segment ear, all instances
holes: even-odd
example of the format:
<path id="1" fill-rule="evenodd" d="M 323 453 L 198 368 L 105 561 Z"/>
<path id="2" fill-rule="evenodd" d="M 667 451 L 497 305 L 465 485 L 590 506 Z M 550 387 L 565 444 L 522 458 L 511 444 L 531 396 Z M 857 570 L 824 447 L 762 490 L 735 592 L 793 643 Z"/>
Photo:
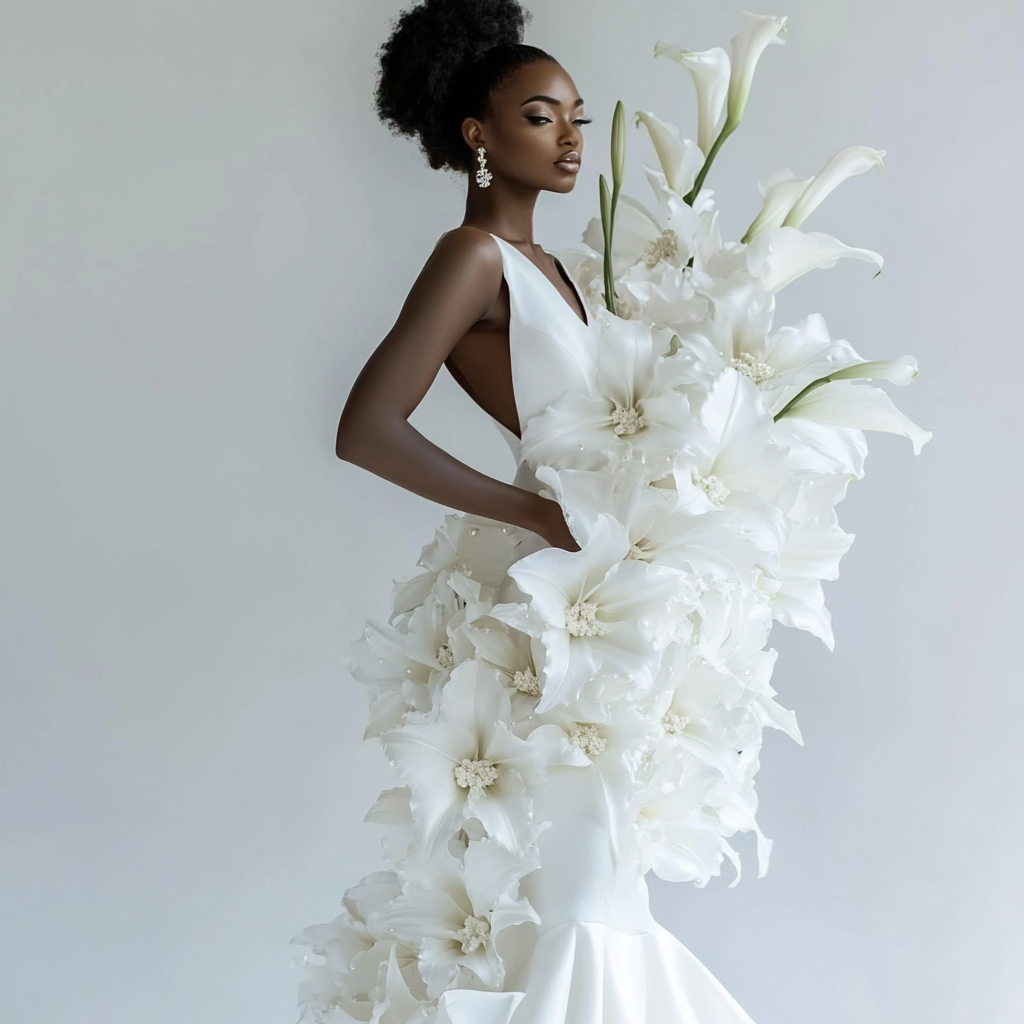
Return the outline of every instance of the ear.
<path id="1" fill-rule="evenodd" d="M 484 137 L 484 130 L 481 122 L 474 118 L 465 118 L 462 124 L 462 135 L 465 142 L 475 153 L 478 148 L 482 146 L 486 148 L 486 143 Z"/>

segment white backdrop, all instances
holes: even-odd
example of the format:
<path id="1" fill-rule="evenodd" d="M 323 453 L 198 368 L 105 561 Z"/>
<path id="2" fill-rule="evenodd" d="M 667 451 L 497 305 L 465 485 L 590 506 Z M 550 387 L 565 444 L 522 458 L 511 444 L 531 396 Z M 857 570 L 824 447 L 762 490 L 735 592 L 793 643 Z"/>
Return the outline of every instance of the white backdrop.
<path id="1" fill-rule="evenodd" d="M 336 419 L 355 372 L 386 331 L 438 235 L 461 220 L 461 189 L 376 123 L 372 110 L 375 53 L 400 2 L 337 0 L 2 0 L 0 42 L 0 664 L 4 705 L 0 731 L 0 1019 L 6 1024 L 291 1024 L 294 1018 L 293 933 L 335 914 L 342 890 L 378 864 L 377 834 L 359 822 L 383 773 L 378 748 L 360 744 L 365 696 L 341 666 L 363 617 L 383 615 L 392 577 L 406 574 L 445 511 L 334 459 Z M 757 12 L 790 15 L 788 42 L 764 53 L 743 125 L 711 172 L 728 234 L 737 238 L 758 209 L 757 177 L 785 165 L 806 176 L 848 143 L 887 148 L 886 168 L 843 185 L 807 224 L 886 255 L 883 275 L 857 262 L 808 275 L 781 295 L 777 326 L 817 310 L 868 359 L 916 353 L 923 373 L 897 400 L 935 438 L 916 460 L 905 440 L 873 435 L 868 476 L 839 508 L 843 526 L 859 536 L 828 596 L 836 622 L 837 650 L 777 629 L 779 701 L 797 710 L 807 747 L 770 733 L 760 774 L 761 824 L 776 844 L 769 876 L 705 889 L 652 884 L 654 910 L 715 972 L 760 1024 L 1017 1024 L 1024 1016 L 1024 914 L 1020 656 L 1022 352 L 1018 317 L 1024 10 L 1017 0 L 792 0 Z M 573 245 L 593 212 L 614 100 L 696 130 L 692 87 L 682 68 L 650 56 L 659 37 L 696 49 L 725 44 L 741 25 L 740 0 L 533 0 L 529 40 L 555 53 L 574 77 L 595 119 L 577 192 L 541 200 L 537 236 L 549 249 Z M 443 374 L 413 420 L 433 439 L 488 473 L 511 475 L 505 443 Z M 645 198 L 639 165 L 650 143 L 633 133 L 630 192 Z"/>

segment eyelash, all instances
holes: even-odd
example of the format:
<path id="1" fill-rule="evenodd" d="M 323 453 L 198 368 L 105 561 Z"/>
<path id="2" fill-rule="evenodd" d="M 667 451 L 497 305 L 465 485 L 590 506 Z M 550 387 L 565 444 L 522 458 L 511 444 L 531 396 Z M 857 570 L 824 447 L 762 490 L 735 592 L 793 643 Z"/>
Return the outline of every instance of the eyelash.
<path id="1" fill-rule="evenodd" d="M 527 119 L 534 124 L 538 124 L 543 121 L 551 122 L 551 119 L 543 115 L 526 115 Z M 592 118 L 578 118 L 573 121 L 573 123 L 581 126 L 592 123 Z"/>

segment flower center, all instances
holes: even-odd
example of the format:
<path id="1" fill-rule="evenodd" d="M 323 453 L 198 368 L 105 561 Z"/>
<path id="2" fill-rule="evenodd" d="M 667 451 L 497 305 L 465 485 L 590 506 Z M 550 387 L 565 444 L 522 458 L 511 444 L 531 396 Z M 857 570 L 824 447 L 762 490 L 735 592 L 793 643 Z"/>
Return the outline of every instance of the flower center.
<path id="1" fill-rule="evenodd" d="M 730 360 L 731 367 L 749 378 L 758 385 L 772 378 L 775 374 L 775 370 L 771 365 L 759 360 L 753 355 L 749 353 L 742 353 L 737 357 Z"/>
<path id="2" fill-rule="evenodd" d="M 678 237 L 672 229 L 665 229 L 660 236 L 648 245 L 641 257 L 644 263 L 649 267 L 654 267 L 663 260 L 668 260 L 675 256 L 678 250 Z"/>
<path id="3" fill-rule="evenodd" d="M 442 644 L 435 653 L 435 658 L 442 669 L 448 669 L 454 667 L 454 656 L 450 646 L 447 644 Z"/>
<path id="4" fill-rule="evenodd" d="M 662 724 L 666 733 L 672 735 L 678 735 L 684 732 L 685 728 L 689 723 L 689 719 L 685 717 L 672 712 L 667 712 L 662 719 Z"/>
<path id="5" fill-rule="evenodd" d="M 692 477 L 693 483 L 702 490 L 715 505 L 722 505 L 731 492 L 729 488 L 716 476 L 710 474 L 704 477 L 699 476 L 694 470 Z"/>
<path id="6" fill-rule="evenodd" d="M 454 769 L 455 782 L 462 788 L 485 788 L 495 783 L 498 777 L 499 773 L 493 762 L 485 759 L 475 760 L 464 758 Z"/>
<path id="7" fill-rule="evenodd" d="M 486 943 L 490 935 L 490 925 L 488 921 L 472 916 L 467 916 L 464 923 L 464 927 L 455 932 L 456 939 L 461 942 L 461 949 L 464 954 L 472 954 L 482 945 Z"/>
<path id="8" fill-rule="evenodd" d="M 595 603 L 587 602 L 576 602 L 575 604 L 565 609 L 565 628 L 572 635 L 577 637 L 602 635 L 605 627 L 595 618 L 598 608 Z"/>
<path id="9" fill-rule="evenodd" d="M 592 725 L 576 725 L 571 734 L 571 741 L 589 757 L 593 757 L 603 752 L 607 744 L 607 740 L 601 736 L 596 726 Z"/>
<path id="10" fill-rule="evenodd" d="M 626 556 L 627 559 L 639 560 L 643 561 L 646 560 L 644 553 L 638 544 L 632 544 Z"/>
<path id="11" fill-rule="evenodd" d="M 538 677 L 528 668 L 524 671 L 515 671 L 513 678 L 513 684 L 518 691 L 531 696 L 540 696 L 540 689 Z"/>
<path id="12" fill-rule="evenodd" d="M 617 401 L 611 414 L 611 418 L 616 436 L 630 435 L 635 433 L 646 425 L 639 412 L 633 407 L 624 408 Z"/>

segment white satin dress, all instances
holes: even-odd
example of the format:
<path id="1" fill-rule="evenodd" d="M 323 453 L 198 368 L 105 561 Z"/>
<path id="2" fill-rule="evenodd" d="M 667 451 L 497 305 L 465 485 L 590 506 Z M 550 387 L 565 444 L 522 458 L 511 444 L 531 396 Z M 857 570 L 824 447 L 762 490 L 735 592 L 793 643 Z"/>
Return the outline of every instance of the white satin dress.
<path id="1" fill-rule="evenodd" d="M 542 868 L 524 877 L 519 888 L 540 916 L 540 925 L 520 925 L 501 936 L 500 948 L 508 967 L 503 993 L 456 989 L 442 994 L 437 1024 L 754 1024 L 749 1016 L 703 964 L 651 916 L 646 882 L 630 839 L 626 808 L 610 806 L 599 772 L 592 768 L 553 767 L 548 784 L 531 789 L 536 821 L 552 823 L 538 838 Z M 493 235 L 500 249 L 512 307 L 509 331 L 514 392 L 521 426 L 570 388 L 584 390 L 595 355 L 596 332 L 577 315 L 547 277 L 515 247 Z M 515 484 L 538 491 L 541 487 L 527 464 L 519 459 L 519 439 L 498 424 L 519 464 Z"/>

